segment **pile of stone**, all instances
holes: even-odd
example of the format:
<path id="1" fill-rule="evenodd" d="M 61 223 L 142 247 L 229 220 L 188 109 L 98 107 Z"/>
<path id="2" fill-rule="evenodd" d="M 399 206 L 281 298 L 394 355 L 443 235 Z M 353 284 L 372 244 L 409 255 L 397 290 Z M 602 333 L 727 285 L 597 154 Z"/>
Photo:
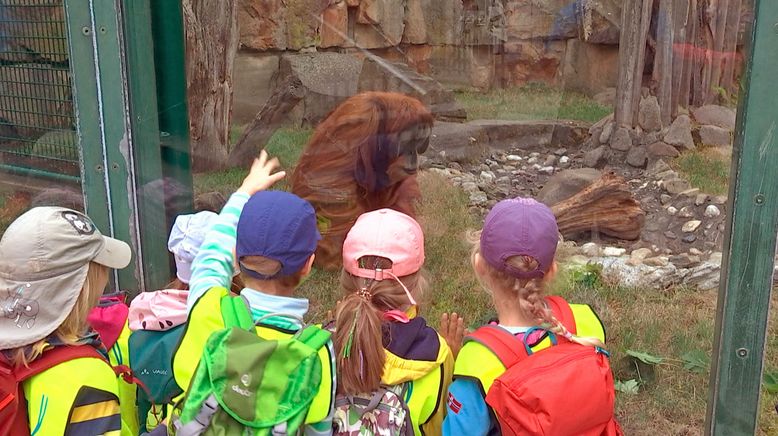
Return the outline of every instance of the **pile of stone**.
<path id="1" fill-rule="evenodd" d="M 660 107 L 656 97 L 648 95 L 642 98 L 639 106 L 638 127 L 632 128 L 616 125 L 612 113 L 590 127 L 590 143 L 593 149 L 587 153 L 584 163 L 588 166 L 600 168 L 608 164 L 613 157 L 620 160 L 625 159 L 628 164 L 637 168 L 645 168 L 658 160 L 678 157 L 682 151 L 694 149 L 699 145 L 724 148 L 731 147 L 733 133 L 735 126 L 735 111 L 729 108 L 713 105 L 708 105 L 692 109 L 691 114 L 681 113 L 667 126 L 663 125 L 660 113 Z M 723 153 L 728 154 L 726 148 Z"/>

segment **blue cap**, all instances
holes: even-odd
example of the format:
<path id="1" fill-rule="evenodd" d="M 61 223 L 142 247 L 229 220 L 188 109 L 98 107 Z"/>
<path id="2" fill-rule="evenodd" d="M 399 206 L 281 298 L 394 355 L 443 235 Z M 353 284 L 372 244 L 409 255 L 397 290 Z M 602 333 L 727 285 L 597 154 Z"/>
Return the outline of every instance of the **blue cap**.
<path id="1" fill-rule="evenodd" d="M 301 270 L 309 258 L 315 251 L 321 237 L 317 228 L 316 214 L 310 203 L 291 193 L 280 191 L 260 191 L 252 196 L 245 205 L 239 219 L 237 230 L 236 255 L 238 260 L 248 256 L 262 256 L 278 261 L 281 265 L 281 269 L 273 275 L 268 276 L 249 269 L 241 264 L 241 271 L 253 277 L 263 280 L 292 275 Z"/>

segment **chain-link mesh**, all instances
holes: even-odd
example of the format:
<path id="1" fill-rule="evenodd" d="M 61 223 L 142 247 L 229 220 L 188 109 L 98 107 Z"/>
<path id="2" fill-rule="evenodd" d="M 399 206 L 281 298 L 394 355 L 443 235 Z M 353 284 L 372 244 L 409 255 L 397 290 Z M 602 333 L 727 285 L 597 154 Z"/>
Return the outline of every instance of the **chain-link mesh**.
<path id="1" fill-rule="evenodd" d="M 79 177 L 78 152 L 78 143 L 76 134 L 69 66 L 65 13 L 62 0 L 0 0 L 0 164 L 7 169 L 17 168 L 31 170 L 41 174 L 55 174 L 73 177 Z"/>

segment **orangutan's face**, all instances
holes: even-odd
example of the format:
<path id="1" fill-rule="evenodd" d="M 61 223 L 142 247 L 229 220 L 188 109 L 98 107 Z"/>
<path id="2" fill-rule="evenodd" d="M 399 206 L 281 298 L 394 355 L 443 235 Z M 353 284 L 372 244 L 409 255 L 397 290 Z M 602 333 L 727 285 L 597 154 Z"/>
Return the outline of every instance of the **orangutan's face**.
<path id="1" fill-rule="evenodd" d="M 390 165 L 387 172 L 390 180 L 390 184 L 396 183 L 414 174 L 418 171 L 418 156 L 426 151 L 429 145 L 430 135 L 430 126 L 422 125 L 409 129 L 405 130 L 399 134 L 399 156 Z"/>

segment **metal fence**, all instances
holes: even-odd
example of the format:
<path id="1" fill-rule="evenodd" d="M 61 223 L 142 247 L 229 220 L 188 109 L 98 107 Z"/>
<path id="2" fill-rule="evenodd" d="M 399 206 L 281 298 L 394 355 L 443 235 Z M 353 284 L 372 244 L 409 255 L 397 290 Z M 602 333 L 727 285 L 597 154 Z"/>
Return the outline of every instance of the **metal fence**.
<path id="1" fill-rule="evenodd" d="M 75 122 L 68 54 L 67 35 L 64 6 L 61 0 L 0 0 L 0 169 L 11 172 L 75 181 L 79 180 L 79 156 Z"/>

